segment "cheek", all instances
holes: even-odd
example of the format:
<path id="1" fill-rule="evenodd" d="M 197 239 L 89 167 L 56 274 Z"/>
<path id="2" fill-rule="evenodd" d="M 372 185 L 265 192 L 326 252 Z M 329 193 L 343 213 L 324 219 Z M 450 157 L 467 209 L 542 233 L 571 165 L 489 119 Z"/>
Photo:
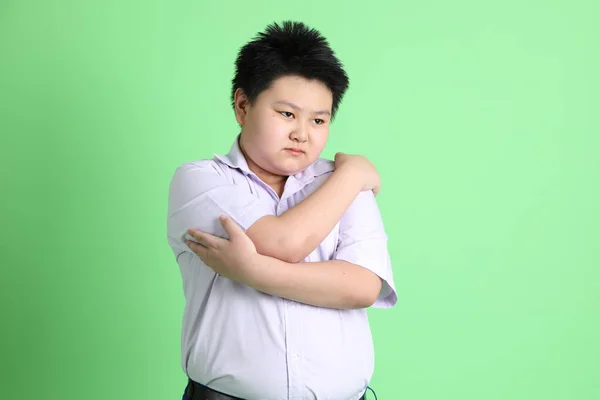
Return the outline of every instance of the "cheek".
<path id="1" fill-rule="evenodd" d="M 328 131 L 326 132 L 319 132 L 315 134 L 312 141 L 312 145 L 313 151 L 320 153 L 324 148 L 326 144 L 328 136 Z"/>
<path id="2" fill-rule="evenodd" d="M 273 112 L 269 112 L 262 115 L 259 124 L 256 128 L 257 128 L 257 132 L 260 136 L 271 138 L 289 134 L 289 126 L 283 118 L 278 114 Z"/>

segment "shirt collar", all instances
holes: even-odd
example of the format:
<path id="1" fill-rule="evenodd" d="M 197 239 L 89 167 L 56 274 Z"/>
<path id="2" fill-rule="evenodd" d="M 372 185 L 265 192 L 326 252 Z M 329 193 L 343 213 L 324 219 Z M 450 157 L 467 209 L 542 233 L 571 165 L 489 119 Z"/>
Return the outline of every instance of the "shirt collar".
<path id="1" fill-rule="evenodd" d="M 242 152 L 239 144 L 240 134 L 238 134 L 235 139 L 228 153 L 225 155 L 214 154 L 214 157 L 232 168 L 239 169 L 246 175 L 255 175 L 249 168 L 246 159 Z M 295 179 L 304 185 L 305 185 L 313 181 L 316 177 L 335 170 L 333 162 L 322 159 L 319 158 L 304 170 L 289 177 Z"/>
<path id="2" fill-rule="evenodd" d="M 243 154 L 239 145 L 239 141 L 240 135 L 238 134 L 235 139 L 228 153 L 225 155 L 214 154 L 214 157 L 227 165 L 232 168 L 239 169 L 246 174 L 252 174 L 252 172 L 249 168 L 246 160 Z"/>

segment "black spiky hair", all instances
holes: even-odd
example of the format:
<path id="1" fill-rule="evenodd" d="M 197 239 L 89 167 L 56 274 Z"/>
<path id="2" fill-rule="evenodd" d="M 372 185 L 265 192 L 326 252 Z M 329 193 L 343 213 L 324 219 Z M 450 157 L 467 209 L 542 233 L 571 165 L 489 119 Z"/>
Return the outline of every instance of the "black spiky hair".
<path id="1" fill-rule="evenodd" d="M 248 43 L 240 49 L 235 63 L 236 71 L 232 82 L 231 101 L 234 108 L 234 97 L 236 89 L 241 88 L 247 96 L 251 103 L 278 78 L 285 76 L 299 76 L 309 79 L 315 79 L 321 81 L 332 93 L 332 121 L 335 116 L 340 103 L 349 85 L 349 80 L 341 62 L 330 47 L 328 41 L 316 30 L 310 28 L 302 22 L 290 21 L 285 21 L 280 25 L 276 23 L 268 25 L 264 32 L 260 32 Z"/>

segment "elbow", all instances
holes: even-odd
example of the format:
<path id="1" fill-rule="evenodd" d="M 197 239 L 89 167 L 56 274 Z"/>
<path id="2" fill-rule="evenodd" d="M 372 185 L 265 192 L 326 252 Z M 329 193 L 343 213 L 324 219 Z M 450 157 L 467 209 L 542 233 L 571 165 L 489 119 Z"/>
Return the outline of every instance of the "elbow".
<path id="1" fill-rule="evenodd" d="M 354 308 L 368 308 L 372 306 L 378 298 L 378 294 L 374 296 L 370 293 L 364 293 L 356 299 L 356 304 Z"/>
<path id="2" fill-rule="evenodd" d="M 282 246 L 282 260 L 291 263 L 298 263 L 304 260 L 307 256 L 303 255 L 298 246 L 288 244 L 287 246 L 285 245 Z"/>
<path id="3" fill-rule="evenodd" d="M 372 277 L 363 285 L 362 290 L 358 292 L 355 301 L 358 308 L 368 308 L 372 306 L 377 300 L 381 291 L 382 285 L 382 281 L 380 277 L 372 273 Z"/>
<path id="4" fill-rule="evenodd" d="M 302 240 L 289 229 L 285 229 L 278 225 L 278 218 L 269 216 L 270 217 L 264 217 L 258 222 L 251 226 L 246 232 L 254 244 L 258 253 L 264 256 L 275 258 L 288 263 L 297 263 L 303 260 L 306 256 L 301 253 L 302 249 Z"/>
<path id="5" fill-rule="evenodd" d="M 303 261 L 307 256 L 303 250 L 303 244 L 301 240 L 297 237 L 282 237 L 279 241 L 278 247 L 278 251 L 280 254 L 280 259 L 289 263 L 298 263 Z"/>
<path id="6" fill-rule="evenodd" d="M 252 239 L 258 253 L 264 256 L 272 257 L 288 263 L 297 263 L 303 260 L 304 256 L 299 252 L 300 247 L 296 245 L 293 241 L 285 237 L 273 237 L 267 238 L 263 236 L 262 238 L 255 237 L 250 239 Z"/>

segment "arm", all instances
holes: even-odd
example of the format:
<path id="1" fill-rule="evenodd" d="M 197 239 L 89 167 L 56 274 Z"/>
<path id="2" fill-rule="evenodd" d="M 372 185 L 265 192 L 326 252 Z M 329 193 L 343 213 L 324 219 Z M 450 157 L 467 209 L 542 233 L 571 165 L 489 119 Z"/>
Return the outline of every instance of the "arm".
<path id="1" fill-rule="evenodd" d="M 373 193 L 368 191 L 359 194 L 340 221 L 340 236 L 337 249 L 331 261 L 308 263 L 290 264 L 258 254 L 250 261 L 250 268 L 256 273 L 248 284 L 256 289 L 270 294 L 297 301 L 318 306 L 338 308 L 365 308 L 372 305 L 378 308 L 390 308 L 397 302 L 397 297 L 387 245 L 387 236 L 384 229 L 382 218 Z"/>
<path id="2" fill-rule="evenodd" d="M 180 254 L 189 249 L 185 242 L 187 230 L 191 228 L 221 237 L 227 237 L 218 220 L 219 215 L 228 215 L 243 228 L 254 243 L 259 253 L 293 263 L 301 261 L 316 248 L 335 226 L 344 212 L 355 197 L 364 187 L 367 174 L 358 174 L 359 168 L 348 166 L 335 170 L 322 186 L 300 203 L 280 216 L 276 216 L 272 204 L 259 199 L 242 186 L 231 183 L 211 161 L 184 164 L 176 170 L 170 184 L 168 214 L 168 239 L 175 252 Z M 371 179 L 376 172 L 369 175 Z"/>
<path id="3" fill-rule="evenodd" d="M 278 217 L 271 216 L 260 219 L 247 230 L 247 235 L 251 238 L 260 254 L 274 257 L 287 262 L 296 263 L 301 261 L 309 255 L 325 238 L 332 230 L 339 221 L 352 202 L 361 191 L 363 184 L 350 169 L 341 168 L 334 171 L 326 181 L 314 192 L 301 202 Z M 279 241 L 272 240 L 279 237 Z"/>
<path id="4" fill-rule="evenodd" d="M 366 308 L 372 305 L 379 295 L 381 288 L 381 281 L 379 277 L 363 267 L 344 261 L 333 260 L 329 261 L 292 264 L 270 257 L 258 254 L 250 262 L 254 264 L 251 268 L 259 271 L 250 285 L 260 291 L 276 296 L 316 306 L 343 309 Z"/>

